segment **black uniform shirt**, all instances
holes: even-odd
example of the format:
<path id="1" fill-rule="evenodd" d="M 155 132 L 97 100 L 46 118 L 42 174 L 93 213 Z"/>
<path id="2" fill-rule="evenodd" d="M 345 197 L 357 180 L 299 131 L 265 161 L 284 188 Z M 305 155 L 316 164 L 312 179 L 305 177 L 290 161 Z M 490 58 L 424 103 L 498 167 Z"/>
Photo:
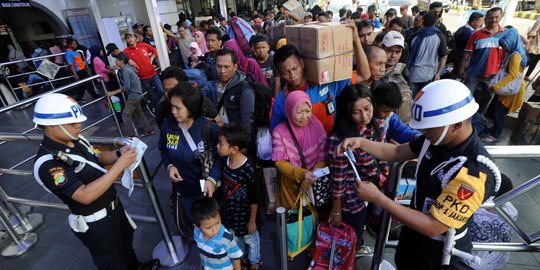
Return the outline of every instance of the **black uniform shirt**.
<path id="1" fill-rule="evenodd" d="M 484 147 L 475 131 L 465 142 L 449 150 L 446 146 L 436 146 L 430 145 L 419 165 L 415 193 L 410 207 L 433 217 L 442 223 L 456 230 L 456 235 L 462 233 L 472 221 L 472 216 L 485 200 L 493 194 L 495 183 L 494 173 L 485 165 L 477 161 L 477 156 L 481 155 L 492 159 Z M 434 240 L 413 230 L 406 228 L 400 238 L 399 245 L 410 251 L 410 256 L 418 256 L 414 258 L 408 258 L 418 264 L 427 266 L 431 263 L 440 265 L 440 259 L 442 255 L 442 241 Z M 469 253 L 472 247 L 469 232 L 456 241 L 456 248 Z M 416 155 L 420 154 L 426 136 L 422 136 L 409 144 L 410 148 Z M 447 181 L 445 187 L 441 188 L 442 181 Z"/>
<path id="2" fill-rule="evenodd" d="M 82 204 L 72 199 L 72 197 L 76 190 L 83 185 L 91 183 L 103 175 L 105 173 L 87 164 L 76 162 L 71 166 L 55 158 L 41 164 L 38 170 L 39 176 L 43 183 L 50 191 L 61 199 L 67 205 L 74 215 L 89 215 L 98 211 L 105 207 L 116 198 L 116 191 L 112 185 L 103 195 L 89 205 Z M 50 151 L 60 150 L 68 154 L 80 156 L 103 167 L 96 154 L 90 152 L 80 140 L 72 142 L 76 145 L 72 148 L 54 141 L 45 135 L 41 145 Z M 49 154 L 49 152 L 40 147 L 36 160 L 45 155 Z"/>

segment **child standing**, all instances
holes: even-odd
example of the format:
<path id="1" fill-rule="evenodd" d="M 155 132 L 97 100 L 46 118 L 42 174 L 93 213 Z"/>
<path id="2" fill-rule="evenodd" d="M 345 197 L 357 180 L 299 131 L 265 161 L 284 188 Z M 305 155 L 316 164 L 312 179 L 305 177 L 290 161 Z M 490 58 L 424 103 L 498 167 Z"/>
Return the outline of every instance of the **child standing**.
<path id="1" fill-rule="evenodd" d="M 227 161 L 222 174 L 222 187 L 223 195 L 222 208 L 223 224 L 235 234 L 238 244 L 245 253 L 247 250 L 250 269 L 259 269 L 261 264 L 260 245 L 260 239 L 256 223 L 259 196 L 258 192 L 258 188 L 254 177 L 255 169 L 251 162 L 241 151 L 245 149 L 249 146 L 250 138 L 250 133 L 246 128 L 237 123 L 223 125 L 220 131 L 218 148 L 218 153 L 223 157 L 227 157 Z"/>
<path id="2" fill-rule="evenodd" d="M 220 269 L 227 270 L 232 269 L 237 270 L 241 270 L 240 259 L 243 254 L 241 250 L 236 243 L 234 235 L 229 232 L 221 223 L 220 210 L 216 200 L 210 197 L 204 197 L 194 202 L 191 206 L 191 214 L 194 224 L 194 239 L 199 250 L 203 269 L 208 270 L 216 270 Z"/>
<path id="3" fill-rule="evenodd" d="M 107 92 L 107 96 L 111 97 L 122 92 L 127 93 L 127 99 L 123 114 L 124 126 L 128 136 L 135 137 L 136 135 L 133 119 L 134 114 L 138 118 L 145 132 L 139 137 L 154 135 L 155 133 L 140 106 L 142 98 L 142 90 L 139 78 L 134 68 L 129 65 L 128 66 L 129 58 L 125 53 L 119 53 L 116 57 L 116 66 L 120 69 L 121 83 L 121 88 L 113 91 Z"/>

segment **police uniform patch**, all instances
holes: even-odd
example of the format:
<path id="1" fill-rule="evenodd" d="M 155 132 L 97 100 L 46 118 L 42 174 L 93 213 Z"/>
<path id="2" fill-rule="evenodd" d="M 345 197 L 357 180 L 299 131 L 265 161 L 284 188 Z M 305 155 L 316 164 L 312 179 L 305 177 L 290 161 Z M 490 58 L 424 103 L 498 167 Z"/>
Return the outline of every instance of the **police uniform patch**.
<path id="1" fill-rule="evenodd" d="M 64 170 L 62 167 L 54 167 L 48 170 L 51 176 L 54 180 L 54 185 L 56 186 L 60 186 L 64 184 L 67 180 Z"/>
<path id="2" fill-rule="evenodd" d="M 457 195 L 460 200 L 466 200 L 468 199 L 474 194 L 475 190 L 469 187 L 464 184 L 462 184 L 458 190 Z"/>

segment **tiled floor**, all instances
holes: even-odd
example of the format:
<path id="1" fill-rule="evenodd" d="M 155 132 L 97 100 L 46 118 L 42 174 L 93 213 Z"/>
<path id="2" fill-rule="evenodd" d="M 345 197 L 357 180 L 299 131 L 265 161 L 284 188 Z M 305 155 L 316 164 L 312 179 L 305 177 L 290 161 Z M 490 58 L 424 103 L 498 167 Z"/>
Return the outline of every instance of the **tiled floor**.
<path id="1" fill-rule="evenodd" d="M 37 245 L 24 255 L 12 259 L 0 258 L 0 269 L 95 269 L 90 256 L 86 249 L 70 231 L 67 222 L 68 211 L 42 207 L 33 209 L 34 212 L 41 213 L 45 218 L 44 225 L 35 232 L 40 236 Z M 60 202 L 56 198 L 42 190 L 31 177 L 1 175 L 0 184 L 10 196 L 53 202 Z M 540 171 L 540 159 L 500 159 L 496 161 L 502 171 L 508 175 L 516 186 L 537 175 Z M 519 212 L 519 220 L 530 232 L 540 230 L 539 206 L 540 198 L 538 188 L 531 193 L 517 199 L 513 202 Z M 134 246 L 141 261 L 150 259 L 153 247 L 162 239 L 157 223 L 147 223 L 138 221 L 139 228 L 135 232 Z M 278 269 L 278 264 L 275 216 L 268 216 L 261 230 L 262 245 L 262 256 L 265 269 Z M 7 169 L 37 151 L 37 145 L 30 143 L 7 143 L 0 146 L 0 167 Z M 153 216 L 147 193 L 143 188 L 137 188 L 129 199 L 124 188 L 117 186 L 121 198 L 128 212 L 142 215 Z M 32 127 L 30 110 L 0 115 L 0 132 L 21 132 Z M 165 174 L 164 170 L 160 170 L 155 179 L 154 184 L 166 219 L 171 230 L 175 233 L 168 209 L 168 199 L 170 192 L 170 183 Z M 540 269 L 540 253 L 512 253 L 508 265 L 503 269 Z M 151 172 L 155 169 L 159 161 L 157 146 L 158 135 L 143 139 L 149 146 L 146 156 L 146 162 Z M 87 136 L 116 136 L 113 126 L 113 122 L 109 119 L 99 126 L 90 129 L 83 134 Z M 198 269 L 199 261 L 197 251 L 192 251 L 184 263 L 171 269 Z M 100 104 L 84 110 L 93 119 L 101 119 L 106 113 Z M 507 128 L 498 144 L 503 145 L 507 143 L 511 130 Z M 301 269 L 303 264 L 299 259 L 289 264 L 289 269 Z M 389 262 L 393 262 L 393 249 L 387 249 L 385 257 Z M 30 170 L 33 162 L 27 162 L 17 169 Z M 373 237 L 367 234 L 367 243 L 373 243 Z M 7 242 L 0 241 L 0 245 Z"/>

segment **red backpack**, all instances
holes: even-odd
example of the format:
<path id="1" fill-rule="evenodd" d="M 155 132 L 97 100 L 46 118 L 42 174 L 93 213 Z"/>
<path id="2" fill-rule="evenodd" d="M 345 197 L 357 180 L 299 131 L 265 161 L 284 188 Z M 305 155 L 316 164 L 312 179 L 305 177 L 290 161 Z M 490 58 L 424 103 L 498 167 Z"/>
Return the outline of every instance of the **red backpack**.
<path id="1" fill-rule="evenodd" d="M 313 260 L 309 269 L 312 270 L 355 270 L 356 239 L 356 233 L 353 227 L 344 223 L 338 226 L 334 226 L 326 222 L 321 222 L 318 226 L 317 231 L 317 235 Z M 333 257 L 333 261 L 329 259 Z"/>

